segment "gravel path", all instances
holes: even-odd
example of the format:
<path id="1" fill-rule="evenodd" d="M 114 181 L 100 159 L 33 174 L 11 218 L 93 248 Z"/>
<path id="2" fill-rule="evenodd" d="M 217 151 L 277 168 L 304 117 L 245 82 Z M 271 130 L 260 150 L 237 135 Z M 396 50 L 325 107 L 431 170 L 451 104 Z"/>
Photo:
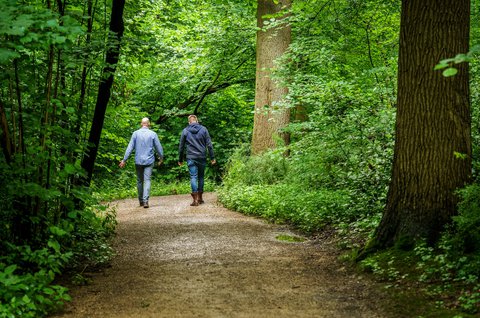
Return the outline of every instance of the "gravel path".
<path id="1" fill-rule="evenodd" d="M 329 245 L 307 240 L 300 243 L 288 243 L 275 239 L 280 234 L 294 235 L 284 226 L 269 224 L 264 221 L 227 210 L 216 203 L 215 193 L 204 194 L 206 203 L 198 207 L 189 207 L 190 196 L 182 195 L 151 198 L 150 209 L 138 208 L 136 200 L 117 201 L 118 234 L 114 244 L 117 254 L 110 267 L 93 274 L 93 284 L 71 288 L 71 294 L 74 299 L 57 317 L 261 317 L 347 317 L 393 317 L 384 311 L 381 304 L 388 299 L 375 284 L 345 269 L 337 260 L 338 255 Z"/>

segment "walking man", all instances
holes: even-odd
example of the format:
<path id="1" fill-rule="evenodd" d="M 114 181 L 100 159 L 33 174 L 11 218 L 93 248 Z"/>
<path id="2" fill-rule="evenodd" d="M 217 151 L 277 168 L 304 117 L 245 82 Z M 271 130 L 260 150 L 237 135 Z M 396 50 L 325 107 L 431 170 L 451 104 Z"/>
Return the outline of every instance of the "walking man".
<path id="1" fill-rule="evenodd" d="M 132 135 L 123 159 L 119 164 L 120 168 L 124 168 L 127 160 L 133 150 L 135 150 L 135 162 L 137 181 L 137 189 L 140 206 L 145 208 L 149 208 L 149 199 L 151 183 L 151 177 L 155 160 L 154 151 L 155 150 L 158 156 L 158 166 L 163 162 L 163 150 L 157 134 L 153 131 L 149 129 L 150 125 L 150 120 L 147 118 L 143 118 L 141 122 L 141 128 L 135 131 Z"/>
<path id="2" fill-rule="evenodd" d="M 207 161 L 207 148 L 212 166 L 216 163 L 211 139 L 207 128 L 199 124 L 198 121 L 197 116 L 191 114 L 188 118 L 189 125 L 183 130 L 180 138 L 179 151 L 179 159 L 178 164 L 179 166 L 183 165 L 185 148 L 186 148 L 186 153 L 187 165 L 189 170 L 193 202 L 189 205 L 194 206 L 204 203 L 202 196 L 203 195 L 204 181 L 204 174 Z"/>

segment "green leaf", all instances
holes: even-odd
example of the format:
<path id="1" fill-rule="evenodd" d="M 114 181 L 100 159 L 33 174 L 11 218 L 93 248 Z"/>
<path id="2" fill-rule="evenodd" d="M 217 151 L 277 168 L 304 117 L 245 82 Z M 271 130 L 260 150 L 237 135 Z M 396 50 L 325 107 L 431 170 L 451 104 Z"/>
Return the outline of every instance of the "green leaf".
<path id="1" fill-rule="evenodd" d="M 68 233 L 64 230 L 58 227 L 54 226 L 50 226 L 50 228 L 49 229 L 52 234 L 59 236 L 63 236 L 67 234 Z"/>
<path id="2" fill-rule="evenodd" d="M 469 62 L 471 59 L 465 54 L 458 54 L 454 59 L 455 64 L 458 64 L 464 62 Z"/>
<path id="3" fill-rule="evenodd" d="M 65 43 L 67 38 L 64 36 L 56 36 L 53 38 L 53 42 L 57 44 Z"/>
<path id="4" fill-rule="evenodd" d="M 445 77 L 450 77 L 456 75 L 458 72 L 459 71 L 455 68 L 451 67 L 449 68 L 448 68 L 441 74 Z"/>
<path id="5" fill-rule="evenodd" d="M 439 64 L 435 65 L 434 70 L 438 70 L 446 68 L 449 66 L 447 63 L 440 62 Z"/>
<path id="6" fill-rule="evenodd" d="M 60 244 L 55 240 L 49 240 L 47 244 L 50 247 L 54 249 L 56 253 L 60 252 Z"/>
<path id="7" fill-rule="evenodd" d="M 467 154 L 454 151 L 454 155 L 456 159 L 467 159 L 468 157 L 468 155 Z"/>
<path id="8" fill-rule="evenodd" d="M 47 287 L 48 288 L 44 288 L 43 291 L 45 294 L 50 295 L 52 295 L 56 292 L 52 289 Z"/>
<path id="9" fill-rule="evenodd" d="M 6 275 L 10 275 L 16 270 L 17 266 L 18 265 L 13 264 L 15 265 L 11 265 L 7 267 L 4 271 L 4 272 Z"/>
<path id="10" fill-rule="evenodd" d="M 28 295 L 24 295 L 22 298 L 23 301 L 28 304 L 29 302 L 30 304 L 31 300 Z"/>
<path id="11" fill-rule="evenodd" d="M 65 166 L 65 170 L 67 173 L 68 174 L 74 174 L 77 170 L 75 166 L 71 164 L 66 164 Z"/>
<path id="12" fill-rule="evenodd" d="M 14 58 L 20 57 L 20 55 L 19 53 L 12 50 L 7 49 L 3 48 L 0 48 L 0 63 L 4 63 L 9 61 Z"/>
<path id="13" fill-rule="evenodd" d="M 46 25 L 50 27 L 54 27 L 58 26 L 58 24 L 57 20 L 55 20 L 51 19 L 53 20 L 48 20 L 46 24 Z"/>
<path id="14" fill-rule="evenodd" d="M 72 211 L 68 213 L 68 217 L 74 219 L 77 217 L 77 213 L 76 211 Z"/>

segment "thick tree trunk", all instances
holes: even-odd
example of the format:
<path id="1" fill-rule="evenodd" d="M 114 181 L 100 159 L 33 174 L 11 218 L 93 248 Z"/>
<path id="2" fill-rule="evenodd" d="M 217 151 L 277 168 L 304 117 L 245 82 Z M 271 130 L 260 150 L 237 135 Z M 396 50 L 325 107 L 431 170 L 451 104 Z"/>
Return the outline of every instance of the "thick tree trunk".
<path id="1" fill-rule="evenodd" d="M 275 66 L 274 61 L 285 53 L 289 46 L 291 39 L 291 29 L 289 25 L 282 25 L 281 27 L 271 28 L 266 31 L 257 30 L 256 81 L 254 124 L 252 142 L 252 154 L 258 154 L 276 146 L 276 136 L 280 136 L 288 144 L 288 135 L 279 133 L 279 130 L 287 125 L 290 120 L 290 110 L 278 105 L 288 92 L 286 88 L 281 87 L 271 79 L 272 70 Z M 291 6 L 291 0 L 280 0 L 277 5 L 271 0 L 258 0 L 257 15 L 257 25 L 260 29 L 264 27 L 264 21 L 270 18 L 264 18 L 265 15 L 271 15 Z"/>
<path id="2" fill-rule="evenodd" d="M 94 165 L 97 154 L 107 106 L 110 98 L 112 84 L 113 86 L 114 75 L 120 54 L 121 40 L 124 30 L 123 15 L 125 0 L 114 0 L 112 6 L 112 11 L 110 25 L 110 30 L 113 35 L 109 37 L 109 43 L 106 55 L 106 65 L 103 71 L 103 76 L 99 86 L 97 100 L 93 119 L 88 142 L 88 146 L 86 154 L 82 161 L 82 166 L 88 174 L 83 183 L 87 187 L 90 183 L 92 178 Z"/>
<path id="3" fill-rule="evenodd" d="M 425 238 L 432 243 L 437 240 L 441 231 L 455 213 L 457 200 L 455 190 L 469 182 L 471 175 L 471 144 L 470 131 L 471 127 L 468 74 L 468 65 L 464 63 L 455 65 L 459 71 L 456 76 L 448 78 L 442 76 L 441 71 L 434 71 L 434 66 L 441 60 L 469 50 L 469 37 L 470 0 L 402 0 L 401 19 L 396 130 L 393 170 L 384 216 L 376 232 L 375 243 L 377 247 L 387 247 L 400 240 L 406 239 Z M 464 158 L 458 158 L 455 153 L 465 154 Z"/>

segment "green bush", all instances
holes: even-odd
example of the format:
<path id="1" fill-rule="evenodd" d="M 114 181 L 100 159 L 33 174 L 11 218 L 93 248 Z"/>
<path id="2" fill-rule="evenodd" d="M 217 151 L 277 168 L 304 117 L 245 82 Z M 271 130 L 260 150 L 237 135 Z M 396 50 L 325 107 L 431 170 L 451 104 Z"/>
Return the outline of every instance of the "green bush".
<path id="1" fill-rule="evenodd" d="M 55 283 L 56 277 L 68 271 L 73 273 L 100 266 L 107 263 L 113 255 L 110 240 L 116 228 L 115 211 L 104 206 L 89 205 L 82 211 L 70 211 L 66 219 L 60 220 L 58 225 L 49 227 L 49 238 L 43 246 L 33 249 L 28 245 L 22 246 L 17 246 L 6 241 L 1 242 L 2 253 L 0 257 L 0 317 L 42 317 L 71 299 L 66 288 Z"/>
<path id="2" fill-rule="evenodd" d="M 33 251 L 29 246 L 15 246 L 5 242 L 2 244 L 6 253 L 0 259 L 0 304 L 0 317 L 37 317 L 45 315 L 65 302 L 70 300 L 70 296 L 66 293 L 67 289 L 61 286 L 53 284 L 55 278 L 72 257 L 72 252 L 67 252 L 63 251 L 58 240 L 56 240 L 67 233 L 55 227 L 50 227 L 52 234 L 45 247 Z"/>
<path id="3" fill-rule="evenodd" d="M 351 219 L 351 215 L 348 215 L 348 211 L 342 208 L 351 200 L 347 192 L 341 191 L 308 191 L 301 187 L 297 187 L 284 184 L 278 184 L 274 185 L 265 185 L 237 186 L 228 189 L 224 188 L 219 190 L 219 200 L 227 207 L 248 214 L 257 215 L 276 222 L 287 222 L 295 225 L 305 231 L 316 231 L 328 224 L 339 218 L 344 220 Z"/>
<path id="4" fill-rule="evenodd" d="M 443 306 L 460 308 L 464 312 L 475 314 L 480 312 L 480 237 L 478 231 L 480 224 L 480 186 L 475 183 L 459 191 L 461 198 L 459 205 L 459 214 L 453 218 L 453 222 L 444 232 L 438 243 L 434 246 L 429 246 L 423 241 L 417 243 L 413 251 L 401 251 L 397 249 L 391 249 L 371 256 L 361 262 L 361 267 L 366 270 L 372 272 L 385 280 L 398 283 L 405 279 L 413 281 L 420 287 L 424 289 Z"/>

